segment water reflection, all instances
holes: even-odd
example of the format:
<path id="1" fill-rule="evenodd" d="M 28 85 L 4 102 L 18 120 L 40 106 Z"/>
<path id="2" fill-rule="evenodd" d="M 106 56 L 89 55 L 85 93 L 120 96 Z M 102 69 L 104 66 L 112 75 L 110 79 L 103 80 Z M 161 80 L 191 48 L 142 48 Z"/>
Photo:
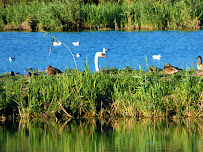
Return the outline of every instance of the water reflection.
<path id="1" fill-rule="evenodd" d="M 196 121 L 187 119 L 174 121 L 172 122 L 160 120 L 150 120 L 148 119 L 140 120 L 125 118 L 110 119 L 68 120 L 65 122 L 57 122 L 49 121 L 26 123 L 22 122 L 18 123 L 2 122 L 0 126 L 0 151 L 10 151 L 8 152 L 17 151 L 25 152 L 32 151 L 41 151 L 45 152 L 56 151 L 86 151 L 98 151 L 96 152 L 105 151 L 151 151 L 201 151 L 203 148 L 203 121 Z"/>

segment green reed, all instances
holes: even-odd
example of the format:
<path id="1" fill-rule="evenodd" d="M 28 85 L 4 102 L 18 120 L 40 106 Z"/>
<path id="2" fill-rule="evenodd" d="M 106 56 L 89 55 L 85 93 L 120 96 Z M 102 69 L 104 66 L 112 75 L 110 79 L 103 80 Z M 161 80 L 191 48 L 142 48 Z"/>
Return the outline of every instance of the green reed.
<path id="1" fill-rule="evenodd" d="M 119 30 L 136 30 L 140 29 L 155 30 L 161 29 L 162 30 L 187 29 L 199 29 L 202 23 L 200 23 L 203 18 L 203 6 L 201 0 L 192 1 L 194 0 L 184 0 L 172 2 L 170 1 L 137 1 L 128 3 L 126 2 L 120 3 L 111 2 L 99 3 L 98 5 L 90 3 L 84 4 L 78 0 L 74 1 L 62 0 L 64 1 L 58 1 L 48 2 L 38 1 L 27 3 L 22 3 L 10 5 L 6 5 L 5 8 L 1 8 L 0 15 L 0 30 L 23 30 L 21 26 L 26 21 L 32 30 L 43 31 L 43 30 L 50 31 L 56 31 L 79 30 L 86 28 L 95 29 L 107 30 L 112 29 Z"/>
<path id="2" fill-rule="evenodd" d="M 203 93 L 202 89 L 203 85 L 201 78 L 195 76 L 195 70 L 187 71 L 182 71 L 174 75 L 166 75 L 162 70 L 154 68 L 152 72 L 132 69 L 132 68 L 127 67 L 123 70 L 115 69 L 103 69 L 98 73 L 91 73 L 87 70 L 83 72 L 76 70 L 67 69 L 64 73 L 53 76 L 47 76 L 43 74 L 26 78 L 25 76 L 18 76 L 12 77 L 4 74 L 1 78 L 0 108 L 1 106 L 0 113 L 7 116 L 14 114 L 18 116 L 27 118 L 36 117 L 51 117 L 55 118 L 68 117 L 84 117 L 107 116 L 119 116 L 142 117 L 186 117 L 188 116 L 197 117 L 202 113 L 201 108 Z"/>

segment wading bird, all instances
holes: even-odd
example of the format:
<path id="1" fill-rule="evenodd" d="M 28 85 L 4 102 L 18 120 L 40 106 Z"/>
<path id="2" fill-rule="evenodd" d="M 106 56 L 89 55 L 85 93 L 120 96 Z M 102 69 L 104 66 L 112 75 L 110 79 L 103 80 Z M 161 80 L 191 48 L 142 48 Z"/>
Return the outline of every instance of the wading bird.
<path id="1" fill-rule="evenodd" d="M 168 74 L 173 74 L 179 72 L 180 69 L 177 68 L 172 66 L 169 64 L 168 65 L 164 67 L 164 72 Z"/>
<path id="2" fill-rule="evenodd" d="M 104 52 L 97 52 L 95 55 L 95 68 L 96 72 L 99 72 L 99 68 L 98 61 L 99 57 L 101 57 L 108 58 L 106 57 Z"/>
<path id="3" fill-rule="evenodd" d="M 201 56 L 199 56 L 195 59 L 199 59 L 199 60 L 197 64 L 197 69 L 199 70 L 203 70 L 203 67 L 202 60 Z"/>
<path id="4" fill-rule="evenodd" d="M 45 72 L 49 75 L 54 75 L 58 73 L 62 73 L 59 69 L 55 68 L 51 67 L 53 66 L 48 66 Z"/>

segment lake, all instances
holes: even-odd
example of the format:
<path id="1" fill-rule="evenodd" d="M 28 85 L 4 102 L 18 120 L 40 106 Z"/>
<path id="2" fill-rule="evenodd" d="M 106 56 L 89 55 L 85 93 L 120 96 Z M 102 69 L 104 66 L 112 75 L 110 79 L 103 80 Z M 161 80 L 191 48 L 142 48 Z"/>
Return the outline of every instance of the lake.
<path id="1" fill-rule="evenodd" d="M 75 152 L 125 152 L 150 152 L 165 151 L 172 152 L 170 151 L 185 152 L 202 152 L 203 148 L 203 129 L 202 121 L 199 121 L 187 119 L 170 121 L 147 119 L 138 120 L 134 118 L 107 118 L 105 119 L 91 119 L 87 120 L 83 119 L 68 120 L 63 122 L 56 122 L 47 120 L 30 122 L 0 122 L 0 151 L 5 152 Z"/>
<path id="2" fill-rule="evenodd" d="M 196 67 L 198 60 L 194 59 L 198 56 L 202 56 L 203 40 L 203 30 L 197 31 L 138 31 L 133 32 L 113 31 L 54 32 L 44 36 L 43 32 L 0 32 L 0 60 L 1 58 L 0 71 L 1 74 L 12 71 L 26 74 L 25 69 L 32 68 L 38 70 L 45 70 L 49 65 L 64 70 L 66 68 L 75 69 L 75 65 L 69 49 L 71 50 L 75 56 L 78 52 L 82 55 L 76 58 L 78 69 L 85 70 L 86 63 L 90 71 L 95 73 L 94 64 L 94 56 L 96 52 L 100 51 L 104 48 L 112 48 L 106 54 L 107 58 L 100 58 L 99 61 L 100 68 L 114 67 L 122 69 L 128 66 L 139 69 L 139 65 L 143 70 L 147 70 L 147 63 L 162 69 L 167 62 L 174 66 L 187 70 L 192 67 Z M 149 152 L 158 151 L 172 151 L 201 152 L 203 148 L 203 121 L 194 119 L 155 120 L 151 119 L 121 118 L 101 118 L 97 119 L 74 119 L 58 121 L 48 120 L 34 120 L 31 122 L 10 122 L 6 120 L 5 122 L 0 121 L 0 151 L 17 152 L 62 152 L 73 152 L 77 151 L 90 152 L 96 152 L 133 151 L 141 152 L 145 151 Z M 58 46 L 53 46 L 50 56 L 49 53 L 52 40 L 52 36 L 67 45 L 70 49 L 66 48 L 64 45 Z M 161 60 L 152 59 L 152 55 L 161 54 Z M 75 46 L 71 43 L 79 41 L 79 46 Z M 15 57 L 15 60 L 9 62 L 9 57 Z"/>
<path id="3" fill-rule="evenodd" d="M 66 68 L 75 69 L 76 67 L 73 58 L 69 50 L 70 49 L 75 57 L 78 52 L 82 56 L 76 58 L 77 65 L 79 70 L 85 70 L 85 66 L 88 65 L 88 67 L 91 72 L 95 72 L 94 61 L 94 56 L 96 52 L 102 52 L 104 48 L 111 48 L 111 50 L 106 53 L 107 58 L 99 58 L 99 68 L 117 68 L 122 69 L 128 66 L 138 69 L 140 65 L 143 70 L 147 70 L 147 65 L 146 58 L 149 65 L 152 65 L 162 69 L 166 63 L 170 63 L 172 65 L 186 70 L 192 67 L 196 67 L 198 60 L 194 59 L 198 56 L 203 56 L 203 30 L 197 31 L 136 31 L 132 32 L 116 31 L 99 31 L 67 32 L 56 32 L 50 33 L 44 36 L 45 33 L 41 32 L 0 32 L 0 72 L 1 74 L 12 71 L 21 73 L 22 74 L 26 74 L 24 69 L 32 68 L 38 70 L 45 70 L 50 65 L 56 68 L 60 68 L 63 72 Z M 67 45 L 69 49 L 64 46 L 65 45 L 57 46 L 53 46 L 50 56 L 49 53 L 52 40 L 52 36 Z M 157 55 L 161 54 L 161 60 L 154 60 L 151 55 Z M 75 46 L 71 43 L 79 41 L 79 46 Z M 15 57 L 15 60 L 10 62 L 8 57 Z"/>

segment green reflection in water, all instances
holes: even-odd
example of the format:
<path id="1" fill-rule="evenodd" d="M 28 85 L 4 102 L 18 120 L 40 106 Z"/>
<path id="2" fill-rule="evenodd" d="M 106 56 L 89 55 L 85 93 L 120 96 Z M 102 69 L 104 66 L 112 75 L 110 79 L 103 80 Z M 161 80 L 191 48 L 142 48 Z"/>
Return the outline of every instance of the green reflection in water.
<path id="1" fill-rule="evenodd" d="M 184 151 L 188 152 L 192 151 L 199 152 L 203 149 L 203 121 L 191 121 L 187 119 L 172 122 L 157 120 L 156 121 L 147 119 L 141 120 L 123 118 L 121 119 L 109 119 L 103 120 L 99 119 L 85 120 L 69 120 L 63 123 L 47 121 L 27 123 L 21 123 L 1 122 L 0 129 L 0 151 L 5 152 L 29 152 L 33 151 L 38 152 L 73 152 L 77 151 L 88 152 L 135 151 L 139 152 L 148 151 Z"/>

